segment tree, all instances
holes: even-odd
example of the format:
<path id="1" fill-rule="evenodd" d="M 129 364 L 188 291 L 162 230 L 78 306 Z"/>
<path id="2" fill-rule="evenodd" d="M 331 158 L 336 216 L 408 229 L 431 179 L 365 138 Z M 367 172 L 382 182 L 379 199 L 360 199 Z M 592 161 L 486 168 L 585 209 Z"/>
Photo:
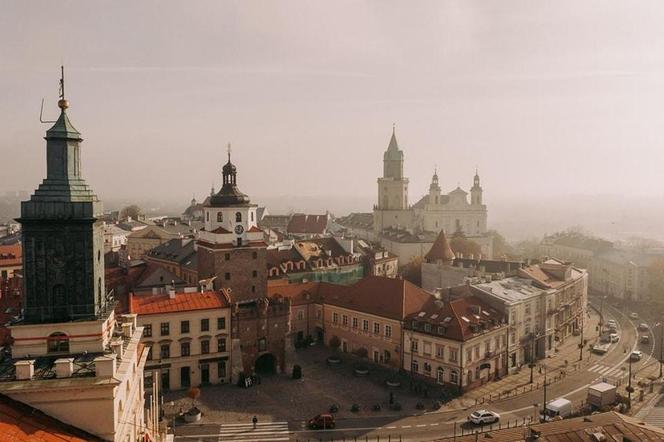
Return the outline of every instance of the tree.
<path id="1" fill-rule="evenodd" d="M 514 249 L 507 241 L 498 231 L 494 230 L 489 230 L 487 233 L 492 236 L 493 240 L 493 255 L 496 257 L 501 258 L 499 257 L 515 258 L 517 254 Z"/>
<path id="2" fill-rule="evenodd" d="M 421 270 L 422 266 L 423 258 L 418 256 L 413 258 L 412 260 L 401 269 L 401 274 L 404 279 L 412 283 L 417 286 L 421 286 Z"/>
<path id="3" fill-rule="evenodd" d="M 124 220 L 129 218 L 136 219 L 140 216 L 142 212 L 140 207 L 137 205 L 133 204 L 123 208 L 120 213 L 120 218 Z"/>
<path id="4" fill-rule="evenodd" d="M 452 250 L 456 255 L 462 254 L 465 259 L 471 256 L 480 257 L 482 253 L 481 246 L 475 242 L 466 238 L 465 234 L 459 230 L 454 234 L 449 242 Z"/>
<path id="5" fill-rule="evenodd" d="M 200 396 L 201 392 L 199 388 L 195 387 L 191 387 L 187 392 L 187 396 L 192 399 L 192 408 L 195 408 L 195 402 Z"/>
<path id="6" fill-rule="evenodd" d="M 341 342 L 339 338 L 335 335 L 329 341 L 329 346 L 335 351 L 337 351 L 341 345 Z"/>
<path id="7" fill-rule="evenodd" d="M 362 346 L 354 351 L 354 354 L 359 357 L 364 358 L 368 357 L 368 350 Z"/>

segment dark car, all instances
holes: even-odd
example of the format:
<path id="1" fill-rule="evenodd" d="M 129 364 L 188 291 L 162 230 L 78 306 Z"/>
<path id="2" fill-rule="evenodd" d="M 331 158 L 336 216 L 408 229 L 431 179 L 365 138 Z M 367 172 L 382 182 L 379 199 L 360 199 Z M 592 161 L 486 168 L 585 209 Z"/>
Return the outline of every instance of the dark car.
<path id="1" fill-rule="evenodd" d="M 329 414 L 320 414 L 308 420 L 308 426 L 313 429 L 331 429 L 335 427 L 335 419 L 333 415 Z"/>

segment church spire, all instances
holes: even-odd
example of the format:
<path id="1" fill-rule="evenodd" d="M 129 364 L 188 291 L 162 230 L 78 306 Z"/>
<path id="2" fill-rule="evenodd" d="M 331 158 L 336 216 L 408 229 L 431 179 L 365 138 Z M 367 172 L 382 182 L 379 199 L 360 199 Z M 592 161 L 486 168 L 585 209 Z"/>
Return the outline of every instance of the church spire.
<path id="1" fill-rule="evenodd" d="M 227 206 L 249 204 L 249 197 L 238 190 L 237 185 L 237 168 L 231 161 L 231 144 L 228 142 L 227 149 L 228 162 L 222 167 L 223 184 L 219 192 L 211 196 L 210 201 L 210 205 L 216 207 L 222 207 Z"/>

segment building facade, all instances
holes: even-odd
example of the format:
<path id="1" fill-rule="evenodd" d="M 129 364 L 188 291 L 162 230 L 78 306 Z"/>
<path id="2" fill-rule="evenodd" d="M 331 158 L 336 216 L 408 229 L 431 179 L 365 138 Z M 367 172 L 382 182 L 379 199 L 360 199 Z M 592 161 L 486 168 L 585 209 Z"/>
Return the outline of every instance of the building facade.
<path id="1" fill-rule="evenodd" d="M 143 336 L 141 341 L 149 352 L 146 365 L 146 371 L 158 371 L 162 389 L 167 390 L 185 389 L 194 386 L 231 382 L 230 363 L 231 341 L 231 312 L 229 295 L 223 291 L 208 291 L 201 293 L 197 291 L 151 295 L 130 296 L 129 307 L 131 313 L 138 315 L 138 324 L 143 327 Z"/>
<path id="2" fill-rule="evenodd" d="M 507 374 L 507 348 L 508 328 L 503 314 L 476 297 L 467 295 L 448 301 L 438 299 L 429 301 L 419 312 L 409 315 L 406 319 L 404 335 L 404 349 L 405 355 L 403 369 L 408 371 L 415 377 L 422 377 L 431 382 L 454 387 L 463 392 Z"/>
<path id="3" fill-rule="evenodd" d="M 394 131 L 384 155 L 383 162 L 383 176 L 378 179 L 378 199 L 373 212 L 373 229 L 375 237 L 383 242 L 382 233 L 388 229 L 407 232 L 411 235 L 420 235 L 426 232 L 433 232 L 435 236 L 441 230 L 452 232 L 463 232 L 465 236 L 479 244 L 485 256 L 491 257 L 493 252 L 491 236 L 487 234 L 487 208 L 483 201 L 483 191 L 478 173 L 474 176 L 469 201 L 467 192 L 458 187 L 447 194 L 442 192 L 437 171 L 434 172 L 428 193 L 411 206 L 408 201 L 408 180 L 403 173 L 404 153 L 399 147 Z M 388 249 L 401 258 L 402 263 L 406 262 L 406 258 L 394 250 Z M 428 250 L 433 240 L 424 247 Z M 417 243 L 422 241 L 408 241 Z"/>

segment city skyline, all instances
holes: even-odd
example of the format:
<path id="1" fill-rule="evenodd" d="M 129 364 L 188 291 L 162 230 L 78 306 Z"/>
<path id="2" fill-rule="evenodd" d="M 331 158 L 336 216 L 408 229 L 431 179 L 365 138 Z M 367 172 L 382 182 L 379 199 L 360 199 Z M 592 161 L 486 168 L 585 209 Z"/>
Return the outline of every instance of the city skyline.
<path id="1" fill-rule="evenodd" d="M 68 7 L 9 4 L 0 35 L 9 43 L 2 49 L 6 97 L 0 107 L 4 127 L 0 150 L 11 166 L 0 179 L 0 190 L 28 190 L 45 169 L 39 144 L 44 127 L 38 123 L 39 102 L 45 97 L 45 119 L 54 116 L 58 65 L 66 64 L 71 113 L 83 134 L 84 175 L 106 200 L 131 196 L 187 201 L 194 192 L 200 199 L 213 182 L 218 187 L 227 142 L 233 142 L 235 160 L 244 172 L 243 185 L 248 193 L 266 197 L 351 195 L 373 201 L 381 156 L 396 121 L 412 200 L 425 193 L 436 164 L 443 189 L 468 188 L 478 166 L 489 200 L 577 194 L 611 194 L 660 197 L 658 163 L 662 154 L 648 128 L 661 126 L 661 114 L 641 111 L 659 102 L 658 74 L 664 62 L 656 51 L 660 7 L 632 9 L 624 2 L 602 3 L 601 14 L 589 14 L 596 4 L 590 2 L 568 9 L 515 2 L 489 6 L 472 2 L 423 3 L 419 8 L 407 8 L 397 3 L 344 3 L 326 8 L 313 4 L 299 8 L 297 14 L 287 14 L 275 4 L 237 8 L 227 3 L 191 10 L 174 3 L 159 9 L 159 19 L 148 23 L 149 34 L 138 25 L 154 12 L 148 6 L 120 4 L 108 8 L 104 19 L 97 17 L 95 8 L 74 2 Z M 19 41 L 16 36 L 30 32 L 39 46 Z M 411 22 L 422 25 L 407 34 L 397 30 Z M 344 17 L 343 26 L 331 26 L 332 19 Z M 548 164 L 545 177 L 534 165 Z M 331 21 L 319 19 L 323 10 Z M 29 171 L 18 165 L 33 164 Z"/>

